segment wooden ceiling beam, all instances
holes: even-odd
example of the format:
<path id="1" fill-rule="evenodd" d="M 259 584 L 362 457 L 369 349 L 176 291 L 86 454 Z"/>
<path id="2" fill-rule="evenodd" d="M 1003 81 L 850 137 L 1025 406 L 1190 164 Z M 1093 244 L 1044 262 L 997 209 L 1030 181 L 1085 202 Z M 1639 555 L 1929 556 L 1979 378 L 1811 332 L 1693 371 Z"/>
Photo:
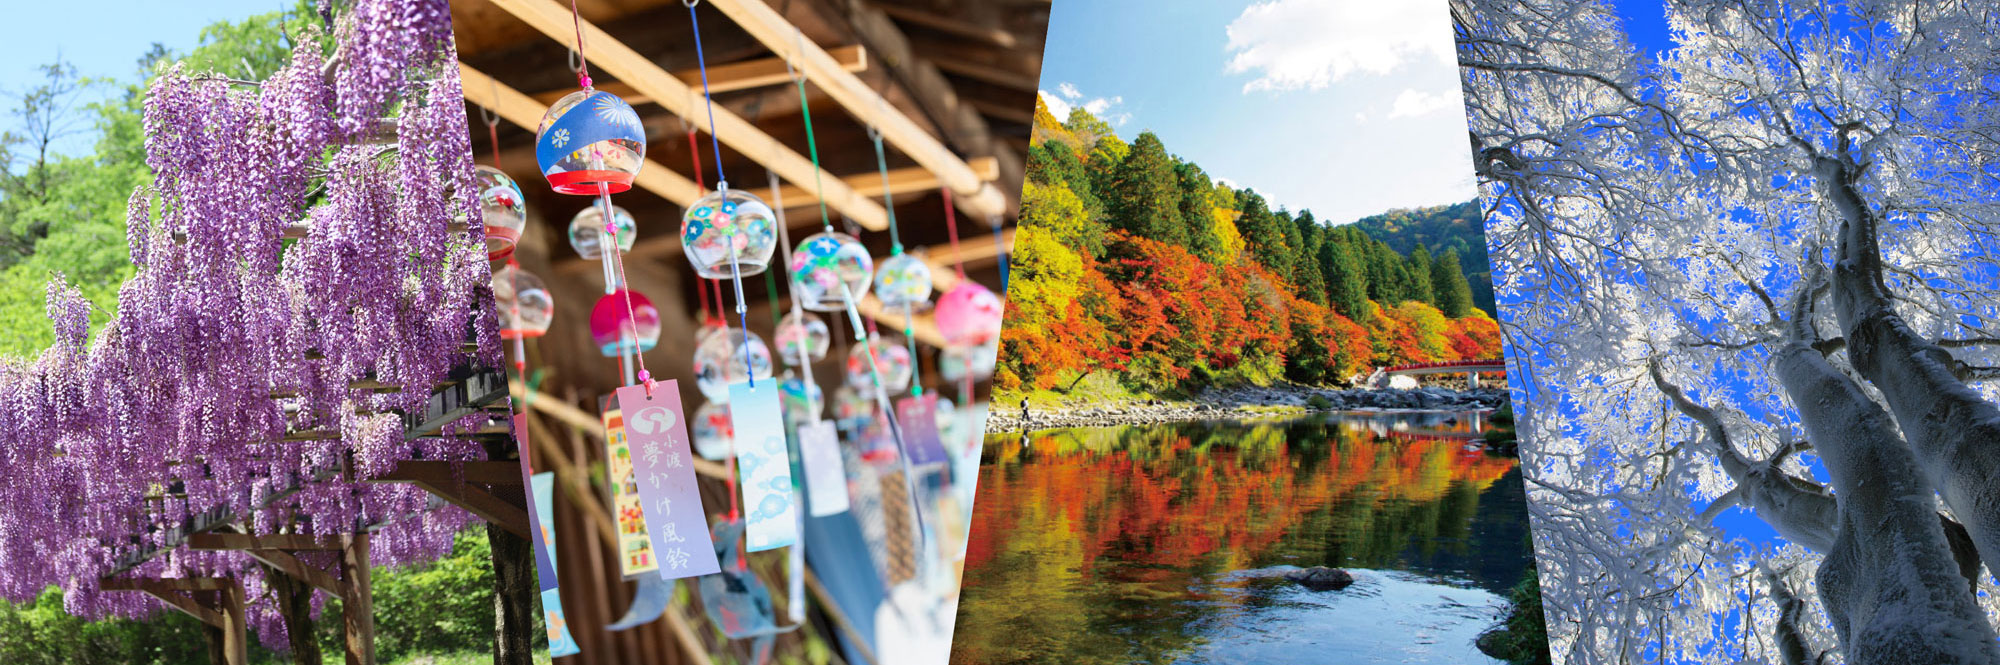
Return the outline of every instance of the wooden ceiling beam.
<path id="1" fill-rule="evenodd" d="M 706 109 L 695 106 L 699 98 L 678 78 L 588 21 L 580 24 L 590 66 L 632 86 L 635 91 L 649 97 L 669 111 L 708 131 L 716 138 L 790 182 L 810 187 L 817 170 L 812 162 L 727 108 L 714 109 L 712 126 Z M 578 27 L 567 6 L 554 0 L 489 0 L 561 44 L 571 42 Z M 835 179 L 825 183 L 824 196 L 830 206 L 869 230 L 886 229 L 887 213 L 880 205 Z M 860 83 L 829 54 L 814 47 L 817 56 L 804 63 L 807 77 L 835 74 Z M 964 174 L 948 174 L 947 181 L 957 185 L 957 179 L 973 179 L 968 168 Z"/>
<path id="2" fill-rule="evenodd" d="M 717 66 L 710 69 L 707 83 L 711 92 L 718 94 L 768 86 L 792 83 L 793 78 L 782 58 L 762 58 Z M 846 71 L 861 72 L 867 69 L 866 48 L 856 45 L 835 47 L 829 51 Z M 652 102 L 652 98 L 646 96 L 627 84 L 614 81 L 601 85 L 596 88 L 617 95 L 633 106 Z M 578 87 L 535 94 L 534 98 L 546 107 L 579 90 Z M 697 91 L 702 83 L 700 71 L 696 69 L 685 69 L 674 73 L 684 84 Z"/>
<path id="3" fill-rule="evenodd" d="M 890 3 L 874 2 L 873 6 L 900 22 L 986 43 L 1000 48 L 1012 50 L 1021 47 L 1021 40 L 1013 33 L 995 26 L 952 17 L 941 16 L 912 7 Z"/>
<path id="4" fill-rule="evenodd" d="M 801 35 L 789 21 L 762 0 L 709 0 L 710 4 L 723 12 L 747 32 L 797 68 L 855 117 L 879 129 L 884 139 L 915 161 L 936 174 L 955 195 L 954 200 L 959 208 L 981 220 L 1006 215 L 1008 198 L 991 183 L 979 177 L 967 163 L 936 137 L 920 128 L 913 120 L 894 109 L 882 96 L 852 73 L 842 70 L 831 54 Z"/>

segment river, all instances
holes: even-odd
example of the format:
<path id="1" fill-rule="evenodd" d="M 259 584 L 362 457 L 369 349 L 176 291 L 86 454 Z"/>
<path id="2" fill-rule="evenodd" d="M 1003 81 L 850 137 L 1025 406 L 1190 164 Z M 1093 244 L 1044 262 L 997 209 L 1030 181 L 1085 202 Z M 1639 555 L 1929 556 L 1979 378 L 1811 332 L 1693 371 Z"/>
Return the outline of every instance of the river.
<path id="1" fill-rule="evenodd" d="M 981 464 L 952 654 L 953 665 L 1312 663 L 1496 663 L 1473 647 L 1476 636 L 1503 618 L 1508 593 L 1530 566 L 1524 493 L 1516 461 L 1466 448 L 1484 426 L 1478 413 L 1338 415 L 1108 428 L 1082 428 L 988 435 Z M 1319 564 L 1353 571 L 1356 583 L 1340 591 L 1311 591 L 1281 579 L 1284 571 Z"/>

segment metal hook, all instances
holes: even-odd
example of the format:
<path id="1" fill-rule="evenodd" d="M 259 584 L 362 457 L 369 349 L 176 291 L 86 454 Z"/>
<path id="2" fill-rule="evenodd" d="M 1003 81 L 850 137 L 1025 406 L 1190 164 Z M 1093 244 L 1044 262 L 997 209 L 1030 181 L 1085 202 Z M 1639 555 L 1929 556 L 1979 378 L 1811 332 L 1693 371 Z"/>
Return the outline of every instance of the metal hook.
<path id="1" fill-rule="evenodd" d="M 582 66 L 578 51 L 575 47 L 568 48 L 567 59 L 568 65 L 573 73 L 581 73 Z"/>

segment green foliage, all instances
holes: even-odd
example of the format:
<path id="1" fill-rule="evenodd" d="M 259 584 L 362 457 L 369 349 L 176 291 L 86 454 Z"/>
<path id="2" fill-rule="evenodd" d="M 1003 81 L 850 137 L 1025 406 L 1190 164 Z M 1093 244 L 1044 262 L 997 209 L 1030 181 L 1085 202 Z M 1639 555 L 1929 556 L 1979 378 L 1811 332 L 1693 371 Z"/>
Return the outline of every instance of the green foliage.
<path id="1" fill-rule="evenodd" d="M 202 623 L 184 614 L 172 611 L 145 621 L 118 619 L 90 622 L 66 612 L 61 590 L 51 586 L 31 603 L 21 604 L 0 602 L 0 662 L 25 665 L 207 665 L 207 649 Z"/>
<path id="2" fill-rule="evenodd" d="M 0 134 L 0 328 L 11 332 L 0 341 L 0 356 L 31 357 L 54 340 L 44 310 L 44 284 L 59 271 L 96 307 L 90 320 L 94 331 L 109 321 L 116 308 L 118 287 L 132 274 L 124 232 L 127 203 L 134 190 L 152 180 L 144 161 L 143 96 L 153 73 L 176 55 L 157 45 L 136 63 L 135 82 L 119 86 L 110 81 L 81 78 L 70 65 L 59 61 L 43 67 L 44 81 L 18 95 L 20 105 L 11 112 L 12 127 Z M 190 69 L 239 78 L 267 76 L 288 59 L 293 35 L 315 19 L 310 3 L 300 0 L 292 9 L 209 26 L 202 32 L 200 45 L 180 59 Z M 96 134 L 94 154 L 86 156 L 59 155 L 53 151 L 61 139 L 85 133 Z"/>
<path id="3" fill-rule="evenodd" d="M 1176 174 L 1174 161 L 1156 135 L 1145 131 L 1134 141 L 1130 151 L 1114 170 L 1109 191 L 1106 196 L 1108 211 L 1112 214 L 1112 227 L 1135 235 L 1190 248 L 1187 235 L 1188 226 L 1182 221 L 1181 208 L 1180 177 Z"/>
<path id="4" fill-rule="evenodd" d="M 1319 394 L 1314 394 L 1307 398 L 1306 405 L 1310 408 L 1316 410 L 1325 410 L 1333 408 L 1334 404 L 1330 399 L 1323 395 Z"/>
<path id="5" fill-rule="evenodd" d="M 1531 566 L 1527 576 L 1511 590 L 1513 609 L 1507 619 L 1503 629 L 1492 634 L 1491 653 L 1513 665 L 1548 665 L 1553 661 L 1548 646 L 1544 609 L 1542 603 L 1537 571 Z"/>
<path id="6" fill-rule="evenodd" d="M 1387 244 L 1398 252 L 1409 253 L 1419 246 L 1428 248 L 1434 258 L 1450 251 L 1460 258 L 1459 269 L 1468 280 L 1472 306 L 1490 313 L 1496 312 L 1491 282 L 1491 270 L 1484 239 L 1482 213 L 1476 200 L 1452 205 L 1427 208 L 1395 210 L 1362 219 L 1349 226 Z"/>
<path id="7" fill-rule="evenodd" d="M 1419 246 L 1410 252 L 1406 262 L 1410 279 L 1408 299 L 1437 305 L 1433 287 L 1433 262 L 1430 254 L 1426 248 Z"/>
<path id="8" fill-rule="evenodd" d="M 479 651 L 490 653 L 495 622 L 494 609 L 495 574 L 485 528 L 476 526 L 456 534 L 452 555 L 427 564 L 403 569 L 375 568 L 372 580 L 374 595 L 378 658 L 386 663 L 423 655 Z M 324 654 L 341 654 L 340 601 L 328 599 L 318 624 L 318 639 Z M 537 648 L 546 651 L 546 635 L 537 614 L 534 637 Z"/>
<path id="9" fill-rule="evenodd" d="M 1432 266 L 1432 281 L 1435 291 L 1434 303 L 1448 316 L 1457 317 L 1468 315 L 1474 306 L 1475 298 L 1471 286 L 1461 270 L 1461 263 L 1456 251 L 1447 249 Z"/>

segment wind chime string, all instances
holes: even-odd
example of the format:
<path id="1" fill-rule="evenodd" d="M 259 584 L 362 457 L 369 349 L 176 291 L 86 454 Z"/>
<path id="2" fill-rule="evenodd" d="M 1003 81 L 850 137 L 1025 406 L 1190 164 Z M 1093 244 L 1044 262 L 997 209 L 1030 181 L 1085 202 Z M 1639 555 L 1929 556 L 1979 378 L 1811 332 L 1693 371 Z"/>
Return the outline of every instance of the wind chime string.
<path id="1" fill-rule="evenodd" d="M 728 184 L 720 150 L 719 137 L 716 127 L 712 96 L 696 6 L 700 0 L 682 0 L 689 12 L 708 123 L 717 175 L 717 192 L 722 193 L 722 206 L 728 206 Z M 748 230 L 737 228 L 729 236 L 732 281 L 736 297 L 735 309 L 739 316 L 739 323 L 745 331 L 741 348 L 744 358 L 747 385 L 754 390 L 755 377 L 749 345 L 747 314 L 736 236 Z"/>
<path id="2" fill-rule="evenodd" d="M 788 272 L 788 278 L 794 277 L 790 273 L 793 249 L 789 237 L 788 225 L 784 216 L 784 207 L 778 175 L 769 172 L 769 181 L 772 192 L 774 211 L 778 217 L 777 230 L 780 240 L 779 246 L 782 252 L 782 258 Z M 810 406 L 810 391 L 817 386 L 812 371 L 812 359 L 802 346 L 800 367 L 807 395 L 806 403 Z M 802 320 L 801 295 L 797 289 L 788 289 L 791 315 Z M 822 418 L 819 410 L 809 409 L 811 413 L 811 423 L 818 424 Z M 810 344 L 809 340 L 801 340 L 801 344 Z"/>
<path id="3" fill-rule="evenodd" d="M 584 43 L 581 28 L 581 21 L 575 0 L 571 0 L 573 24 L 575 32 L 576 45 L 575 54 L 578 63 L 576 69 L 578 76 L 579 87 L 588 90 L 593 88 L 591 79 L 588 74 L 587 59 L 584 53 Z"/>
<path id="4" fill-rule="evenodd" d="M 603 254 L 606 269 L 607 293 L 617 293 L 626 281 L 621 258 L 620 245 L 608 185 L 599 182 L 597 200 L 606 237 L 610 240 Z M 626 335 L 620 344 L 621 366 L 629 371 L 628 362 L 637 365 L 637 376 L 626 376 L 627 383 L 632 383 L 634 379 L 645 387 L 647 395 L 651 397 L 656 384 L 646 367 L 643 353 L 639 353 L 636 314 L 629 289 L 623 289 L 623 300 L 627 310 Z M 581 28 L 581 19 L 575 1 L 571 0 L 572 16 L 576 42 L 574 50 L 577 60 L 578 85 L 588 91 L 593 87 L 588 72 L 588 61 Z"/>
<path id="5" fill-rule="evenodd" d="M 871 124 L 868 128 L 868 134 L 872 142 L 877 159 L 878 171 L 882 186 L 882 194 L 892 241 L 891 250 L 891 258 L 904 254 L 904 247 L 900 240 L 898 225 L 891 190 L 882 135 L 878 128 Z M 913 362 L 918 358 L 918 352 L 913 332 L 913 302 L 902 302 L 903 324 L 902 334 Z M 910 395 L 921 397 L 922 388 L 920 375 L 911 381 Z"/>
<path id="6" fill-rule="evenodd" d="M 955 273 L 963 281 L 966 277 L 963 259 L 964 254 L 961 250 L 958 233 L 956 227 L 955 210 L 952 199 L 952 192 L 948 186 L 940 190 L 943 198 L 949 242 L 953 252 Z"/>

